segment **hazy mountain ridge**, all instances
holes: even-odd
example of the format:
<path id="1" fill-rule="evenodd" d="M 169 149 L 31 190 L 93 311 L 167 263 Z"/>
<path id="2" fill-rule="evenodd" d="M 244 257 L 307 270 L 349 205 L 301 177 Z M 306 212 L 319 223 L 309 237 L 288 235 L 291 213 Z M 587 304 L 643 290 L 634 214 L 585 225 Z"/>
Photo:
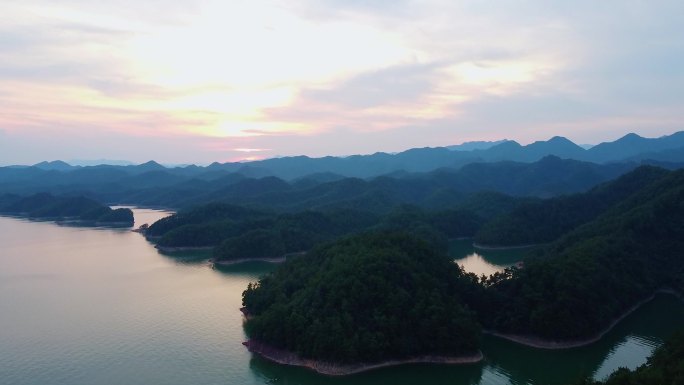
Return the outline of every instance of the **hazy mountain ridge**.
<path id="1" fill-rule="evenodd" d="M 426 172 L 445 167 L 450 168 L 457 168 L 473 162 L 493 162 L 500 161 L 535 162 L 549 155 L 553 155 L 565 159 L 571 159 L 601 163 L 650 160 L 677 163 L 684 163 L 684 130 L 670 135 L 657 138 L 645 138 L 633 133 L 611 142 L 605 142 L 586 149 L 563 137 L 556 136 L 546 141 L 538 141 L 524 146 L 512 140 L 505 140 L 490 142 L 468 142 L 457 146 L 425 148 L 415 148 L 394 154 L 380 152 L 368 155 L 354 155 L 346 157 L 337 157 L 329 156 L 318 158 L 303 156 L 282 157 L 249 162 L 225 163 L 216 162 L 206 167 L 192 165 L 183 167 L 166 167 L 153 161 L 133 166 L 109 165 L 85 166 L 74 166 L 62 161 L 42 162 L 32 166 L 4 167 L 0 170 L 7 169 L 23 170 L 37 168 L 45 171 L 74 172 L 87 169 L 111 169 L 120 170 L 130 174 L 138 174 L 150 171 L 164 171 L 174 174 L 205 179 L 209 172 L 239 173 L 249 177 L 275 176 L 287 180 L 299 179 L 311 174 L 330 173 L 348 177 L 368 178 L 400 171 L 415 172 Z"/>
<path id="2" fill-rule="evenodd" d="M 279 158 L 247 163 L 214 163 L 206 167 L 192 166 L 168 168 L 154 161 L 132 166 L 71 166 L 62 161 L 45 162 L 29 167 L 0 167 L 0 194 L 31 195 L 42 191 L 58 195 L 82 195 L 103 202 L 179 208 L 214 201 L 231 201 L 239 204 L 260 205 L 286 210 L 295 210 L 308 206 L 322 208 L 332 203 L 339 204 L 342 196 L 350 207 L 376 205 L 379 211 L 398 203 L 409 203 L 435 207 L 462 198 L 462 194 L 486 190 L 518 196 L 552 197 L 561 194 L 580 192 L 627 172 L 643 163 L 672 169 L 684 166 L 684 152 L 677 147 L 684 141 L 684 132 L 651 140 L 631 134 L 611 143 L 604 143 L 587 150 L 560 136 L 523 146 L 513 141 L 505 141 L 488 148 L 469 151 L 455 151 L 444 148 L 416 148 L 397 154 L 378 153 L 364 156 L 310 158 L 304 156 Z M 629 162 L 591 163 L 570 158 L 614 159 L 617 155 L 628 156 Z"/>
<path id="3" fill-rule="evenodd" d="M 511 162 L 473 163 L 459 169 L 444 168 L 425 173 L 401 173 L 396 177 L 384 176 L 368 179 L 338 177 L 334 174 L 315 174 L 312 178 L 289 182 L 273 176 L 257 179 L 234 173 L 218 174 L 211 172 L 211 179 L 192 178 L 163 171 L 151 171 L 131 176 L 119 169 L 94 170 L 86 168 L 67 173 L 52 171 L 28 170 L 31 177 L 0 181 L 0 193 L 28 195 L 38 192 L 48 192 L 58 195 L 83 195 L 105 202 L 181 208 L 216 201 L 288 211 L 310 208 L 322 209 L 330 205 L 344 204 L 351 208 L 361 208 L 376 211 L 384 211 L 397 204 L 407 203 L 430 207 L 437 207 L 460 201 L 467 194 L 486 190 L 517 196 L 548 197 L 587 190 L 597 184 L 616 177 L 637 167 L 636 163 L 603 165 L 551 157 L 532 163 Z"/>

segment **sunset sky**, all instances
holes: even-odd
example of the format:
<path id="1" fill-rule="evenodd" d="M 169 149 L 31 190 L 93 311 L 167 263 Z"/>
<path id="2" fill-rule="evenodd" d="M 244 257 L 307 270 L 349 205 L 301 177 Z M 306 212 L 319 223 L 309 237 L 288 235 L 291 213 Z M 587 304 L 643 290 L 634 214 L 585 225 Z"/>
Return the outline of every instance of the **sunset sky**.
<path id="1" fill-rule="evenodd" d="M 301 154 L 315 156 L 397 151 L 415 147 L 450 145 L 472 140 L 515 139 L 523 144 L 561 134 L 578 143 L 594 143 L 617 138 L 631 131 L 652 138 L 684 129 L 684 37 L 682 1 L 426 1 L 295 0 L 167 1 L 3 0 L 0 15 L 0 164 L 26 164 L 55 159 L 118 159 L 200 164 Z"/>

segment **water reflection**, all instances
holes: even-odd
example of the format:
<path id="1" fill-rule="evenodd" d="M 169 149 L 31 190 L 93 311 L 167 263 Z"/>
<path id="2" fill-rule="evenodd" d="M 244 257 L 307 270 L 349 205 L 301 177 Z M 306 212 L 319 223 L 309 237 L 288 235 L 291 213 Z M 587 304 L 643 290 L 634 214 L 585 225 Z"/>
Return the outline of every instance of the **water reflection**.
<path id="1" fill-rule="evenodd" d="M 158 220 L 171 215 L 175 213 L 174 211 L 166 210 L 160 210 L 144 208 L 138 208 L 134 206 L 120 206 L 111 206 L 112 209 L 123 208 L 127 208 L 133 210 L 134 214 L 134 227 L 137 228 L 144 224 L 151 225 Z"/>
<path id="2" fill-rule="evenodd" d="M 531 248 L 499 249 L 490 250 L 484 249 L 476 249 L 473 245 L 472 239 L 461 239 L 451 241 L 449 247 L 449 253 L 459 265 L 463 266 L 466 271 L 474 273 L 478 275 L 491 275 L 515 264 L 520 261 Z"/>
<path id="3" fill-rule="evenodd" d="M 192 250 L 176 251 L 172 252 L 164 251 L 157 249 L 157 253 L 174 262 L 175 263 L 183 265 L 212 265 L 209 261 L 212 256 L 212 251 L 203 249 L 199 250 Z"/>
<path id="4" fill-rule="evenodd" d="M 453 384 L 476 385 L 514 384 L 567 384 L 586 374 L 599 378 L 621 366 L 633 367 L 642 364 L 653 349 L 677 329 L 684 327 L 684 304 L 672 296 L 660 295 L 621 322 L 599 342 L 586 347 L 561 351 L 550 351 L 529 348 L 490 336 L 483 336 L 484 362 L 475 365 L 459 366 L 421 364 L 387 368 L 343 378 L 322 376 L 308 370 L 274 364 L 253 356 L 240 344 L 245 338 L 240 311 L 241 294 L 248 284 L 278 265 L 258 262 L 212 268 L 205 257 L 190 254 L 184 257 L 162 255 L 138 234 L 128 231 L 70 228 L 0 217 L 0 318 L 0 382 L 21 385 L 55 384 L 60 385 L 88 384 L 101 385 L 132 383 L 167 384 L 221 384 L 254 385 L 271 383 L 299 385 L 339 384 Z M 494 265 L 501 262 L 487 252 L 482 258 Z M 514 263 L 524 252 L 518 250 L 508 263 Z"/>
<path id="5" fill-rule="evenodd" d="M 277 264 L 273 263 L 257 261 L 253 261 L 230 265 L 212 264 L 212 268 L 219 273 L 229 276 L 235 276 L 251 278 L 255 280 L 264 275 L 274 270 L 277 266 Z"/>
<path id="6" fill-rule="evenodd" d="M 622 321 L 599 341 L 588 346 L 563 350 L 548 350 L 531 348 L 498 338 L 485 335 L 483 341 L 483 350 L 489 363 L 508 371 L 512 383 L 554 384 L 566 384 L 585 376 L 592 376 L 599 379 L 621 367 L 634 368 L 644 363 L 653 350 L 674 332 L 684 327 L 684 305 L 676 297 L 669 295 L 658 295 L 654 300 L 646 304 Z"/>
<path id="7" fill-rule="evenodd" d="M 343 385 L 373 385 L 377 384 L 408 385 L 423 383 L 438 385 L 450 385 L 455 384 L 472 385 L 483 384 L 482 379 L 485 374 L 484 370 L 485 364 L 478 364 L 459 366 L 424 364 L 405 365 L 378 369 L 373 371 L 340 377 L 323 376 L 304 368 L 291 367 L 275 364 L 255 356 L 250 361 L 250 369 L 266 383 L 272 383 L 292 385 L 336 384 Z"/>
<path id="8" fill-rule="evenodd" d="M 618 367 L 624 367 L 633 369 L 641 365 L 645 362 L 643 357 L 647 357 L 663 342 L 657 338 L 631 335 L 626 337 L 623 341 L 612 347 L 609 353 L 600 366 L 595 372 L 593 377 L 598 380 L 603 380 L 607 377 Z"/>

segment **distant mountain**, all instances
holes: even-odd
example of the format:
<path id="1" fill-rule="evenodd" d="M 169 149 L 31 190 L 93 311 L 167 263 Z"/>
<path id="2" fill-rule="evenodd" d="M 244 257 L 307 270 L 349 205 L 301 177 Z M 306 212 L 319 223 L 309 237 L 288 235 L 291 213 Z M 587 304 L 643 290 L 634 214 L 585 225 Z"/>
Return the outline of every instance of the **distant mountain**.
<path id="1" fill-rule="evenodd" d="M 566 159 L 576 159 L 581 160 L 585 152 L 585 150 L 566 138 L 558 136 L 556 136 L 546 141 L 538 141 L 523 147 L 525 154 L 518 160 L 523 161 L 535 161 L 544 157 L 551 155 Z"/>
<path id="2" fill-rule="evenodd" d="M 71 165 L 65 162 L 60 160 L 54 161 L 45 161 L 38 163 L 32 166 L 44 170 L 68 171 L 74 170 L 74 169 L 78 168 Z"/>
<path id="3" fill-rule="evenodd" d="M 502 140 L 494 141 L 475 141 L 465 142 L 461 144 L 448 146 L 446 148 L 453 151 L 462 151 L 485 150 L 495 146 L 509 141 L 507 138 Z"/>
<path id="4" fill-rule="evenodd" d="M 638 165 L 634 164 L 620 164 L 602 165 L 574 160 L 564 159 L 554 156 L 547 156 L 536 162 L 530 163 L 505 161 L 489 163 L 484 162 L 469 164 L 458 170 L 441 170 L 428 175 L 441 174 L 443 179 L 449 181 L 449 186 L 456 190 L 469 192 L 486 191 L 496 191 L 511 195 L 522 196 L 552 197 L 558 195 L 584 191 L 600 183 L 611 179 L 630 171 Z"/>
<path id="5" fill-rule="evenodd" d="M 199 200 L 206 201 L 210 197 L 218 198 L 219 190 L 242 180 L 274 177 L 284 182 L 299 181 L 297 188 L 311 187 L 344 178 L 373 179 L 383 175 L 396 179 L 410 178 L 414 174 L 429 173 L 439 170 L 458 170 L 463 167 L 476 164 L 473 168 L 483 173 L 490 172 L 486 163 L 507 162 L 515 163 L 492 166 L 492 170 L 500 170 L 503 174 L 492 180 L 481 183 L 480 175 L 472 174 L 470 186 L 466 182 L 459 188 L 468 189 L 476 187 L 485 188 L 494 181 L 493 190 L 518 195 L 552 196 L 563 193 L 581 191 L 605 180 L 605 175 L 599 173 L 596 177 L 565 177 L 567 169 L 553 176 L 553 167 L 544 167 L 549 171 L 544 188 L 534 176 L 528 185 L 517 184 L 507 174 L 523 167 L 524 163 L 532 164 L 550 156 L 546 163 L 551 164 L 559 159 L 569 159 L 599 163 L 621 163 L 614 169 L 623 172 L 644 163 L 674 169 L 684 165 L 684 131 L 652 140 L 629 134 L 615 142 L 601 144 L 586 150 L 563 137 L 554 137 L 546 141 L 539 141 L 526 145 L 506 140 L 487 148 L 468 151 L 455 150 L 443 147 L 429 148 L 416 148 L 394 154 L 380 152 L 370 155 L 312 158 L 305 156 L 275 158 L 252 162 L 216 163 L 206 166 L 166 167 L 152 160 L 139 165 L 121 166 L 117 165 L 73 166 L 63 161 L 43 162 L 27 167 L 0 167 L 0 193 L 27 195 L 39 192 L 50 192 L 54 194 L 83 194 L 110 202 L 119 202 L 123 199 L 134 198 L 133 202 L 144 200 L 146 204 L 183 205 Z M 452 199 L 452 192 L 434 192 L 435 201 Z M 584 164 L 585 171 L 593 166 Z M 610 171 L 612 177 L 620 175 Z M 482 146 L 483 141 L 472 146 Z"/>
<path id="6" fill-rule="evenodd" d="M 461 153 L 442 149 L 417 149 L 393 156 L 381 153 L 370 157 L 357 156 L 352 159 L 320 158 L 332 168 L 364 169 L 371 175 L 387 171 L 386 176 L 362 179 L 330 171 L 309 173 L 290 182 L 273 174 L 297 175 L 308 170 L 307 164 L 316 164 L 317 160 L 304 157 L 273 160 L 266 168 L 264 164 L 252 165 L 217 164 L 206 167 L 166 168 L 153 161 L 137 166 L 102 166 L 80 167 L 70 171 L 45 170 L 34 167 L 22 168 L 0 168 L 0 194 L 30 195 L 40 192 L 47 192 L 57 195 L 82 195 L 105 202 L 172 207 L 176 208 L 214 201 L 263 206 L 281 210 L 295 210 L 310 207 L 320 208 L 340 204 L 353 208 L 361 206 L 368 210 L 382 211 L 397 203 L 412 203 L 434 208 L 456 202 L 466 194 L 485 190 L 520 196 L 550 197 L 562 194 L 584 191 L 599 183 L 618 176 L 636 167 L 637 163 L 601 165 L 549 156 L 532 163 L 504 161 L 500 162 L 468 161 L 462 164 L 448 155 Z M 507 142 L 498 146 L 523 147 L 514 142 Z M 284 166 L 293 166 L 288 171 Z M 394 165 L 399 169 L 392 171 Z"/>
<path id="7" fill-rule="evenodd" d="M 155 171 L 166 170 L 166 167 L 152 160 L 151 160 L 147 162 L 136 166 L 130 166 L 137 172 L 144 172 Z"/>
<path id="8" fill-rule="evenodd" d="M 628 134 L 621 138 L 613 142 L 605 142 L 597 145 L 588 150 L 585 159 L 590 161 L 603 163 L 608 162 L 620 161 L 625 159 L 639 157 L 640 154 L 654 153 L 681 148 L 684 148 L 684 131 L 680 131 L 668 136 L 664 136 L 657 138 L 645 138 L 633 133 Z M 677 161 L 684 160 L 684 156 Z"/>
<path id="9" fill-rule="evenodd" d="M 74 166 L 83 166 L 81 167 L 90 166 L 106 165 L 117 166 L 131 166 L 136 164 L 130 161 L 124 160 L 100 159 L 71 159 L 66 162 Z"/>
<path id="10" fill-rule="evenodd" d="M 644 162 L 659 162 L 680 163 L 684 162 L 684 146 L 675 148 L 662 150 L 661 151 L 645 152 L 626 159 L 627 161 Z"/>
<path id="11" fill-rule="evenodd" d="M 523 146 L 514 141 L 508 141 L 483 151 L 476 151 L 473 153 L 478 155 L 483 159 L 490 161 L 510 160 L 524 162 L 534 162 L 546 156 L 551 155 L 566 159 L 573 159 L 582 160 L 586 151 L 582 148 L 566 138 L 557 136 L 545 141 L 539 141 Z"/>

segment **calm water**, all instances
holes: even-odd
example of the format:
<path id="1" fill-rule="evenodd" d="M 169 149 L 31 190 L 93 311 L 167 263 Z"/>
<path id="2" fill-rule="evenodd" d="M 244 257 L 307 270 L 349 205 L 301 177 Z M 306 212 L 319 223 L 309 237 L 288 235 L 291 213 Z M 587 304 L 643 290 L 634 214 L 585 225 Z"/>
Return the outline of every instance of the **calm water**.
<path id="1" fill-rule="evenodd" d="M 464 267 L 466 271 L 475 273 L 478 275 L 489 275 L 502 270 L 507 267 L 513 266 L 517 262 L 521 261 L 526 252 L 530 250 L 529 248 L 506 249 L 488 250 L 478 249 L 474 248 L 472 239 L 459 239 L 450 242 L 450 254 L 458 264 Z"/>
<path id="2" fill-rule="evenodd" d="M 487 359 L 481 364 L 461 367 L 429 365 L 416 365 L 385 369 L 346 378 L 327 378 L 303 369 L 279 366 L 251 356 L 240 344 L 245 338 L 241 325 L 240 296 L 247 284 L 273 267 L 266 264 L 250 264 L 215 270 L 201 259 L 168 257 L 160 254 L 138 234 L 123 230 L 65 227 L 46 222 L 33 222 L 0 216 L 0 383 L 9 385 L 150 384 L 369 384 L 557 384 L 569 382 L 583 373 L 603 376 L 619 366 L 633 367 L 642 363 L 654 348 L 675 329 L 684 326 L 684 305 L 672 297 L 660 296 L 622 323 L 602 341 L 589 347 L 560 352 L 551 352 L 527 348 L 490 337 L 485 338 L 483 350 Z M 164 213 L 136 209 L 137 224 L 149 223 Z"/>

